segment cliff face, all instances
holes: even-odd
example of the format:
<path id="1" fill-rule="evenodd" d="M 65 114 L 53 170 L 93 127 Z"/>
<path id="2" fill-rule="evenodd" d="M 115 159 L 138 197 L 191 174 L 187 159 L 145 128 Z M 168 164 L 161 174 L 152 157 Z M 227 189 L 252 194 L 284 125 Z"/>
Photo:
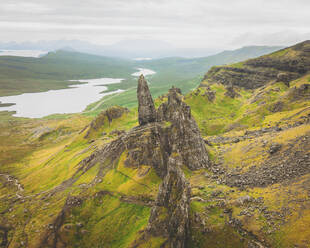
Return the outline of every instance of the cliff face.
<path id="1" fill-rule="evenodd" d="M 212 83 L 220 83 L 226 85 L 230 84 L 248 89 L 255 89 L 264 85 L 273 80 L 288 83 L 288 82 L 300 77 L 310 70 L 310 41 L 306 41 L 271 54 L 263 56 L 230 66 L 224 66 L 214 67 L 208 71 L 203 80 Z"/>
<path id="2" fill-rule="evenodd" d="M 168 101 L 159 106 L 157 113 L 157 120 L 171 122 L 171 125 L 169 138 L 172 150 L 179 153 L 183 160 L 185 165 L 193 170 L 208 167 L 209 161 L 205 145 L 196 122 L 191 114 L 191 110 L 189 106 L 182 100 L 182 96 L 180 90 L 176 88 L 169 89 L 168 97 Z"/>

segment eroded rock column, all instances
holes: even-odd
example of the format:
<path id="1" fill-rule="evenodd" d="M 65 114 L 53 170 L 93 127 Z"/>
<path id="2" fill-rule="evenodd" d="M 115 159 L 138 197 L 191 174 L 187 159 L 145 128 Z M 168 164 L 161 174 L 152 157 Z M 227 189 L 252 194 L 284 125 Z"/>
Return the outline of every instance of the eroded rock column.
<path id="1" fill-rule="evenodd" d="M 143 75 L 139 76 L 137 92 L 138 102 L 139 125 L 144 125 L 148 123 L 156 121 L 156 112 L 153 100 L 149 90 L 148 84 Z"/>

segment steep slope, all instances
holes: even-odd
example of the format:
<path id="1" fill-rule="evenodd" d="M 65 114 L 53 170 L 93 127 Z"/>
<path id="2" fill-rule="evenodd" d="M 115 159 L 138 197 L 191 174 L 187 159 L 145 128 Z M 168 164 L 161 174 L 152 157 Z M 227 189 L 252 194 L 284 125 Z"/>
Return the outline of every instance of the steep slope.
<path id="1" fill-rule="evenodd" d="M 310 41 L 305 41 L 289 48 L 283 49 L 271 54 L 260 57 L 255 59 L 251 59 L 231 66 L 217 67 L 212 68 L 203 79 L 212 82 L 217 82 L 226 85 L 231 84 L 249 89 L 259 88 L 272 80 L 276 80 L 282 82 L 287 83 L 303 75 L 309 71 L 310 67 Z"/>
<path id="2" fill-rule="evenodd" d="M 310 235 L 308 231 L 310 205 L 309 194 L 310 159 L 309 155 L 310 119 L 310 107 L 309 40 L 294 46 L 269 55 L 230 66 L 216 67 L 210 70 L 205 77 L 199 88 L 187 97 L 186 101 L 192 108 L 192 112 L 203 133 L 214 164 L 211 171 L 204 176 L 200 175 L 193 176 L 191 183 L 192 188 L 197 187 L 193 194 L 197 195 L 197 200 L 192 202 L 205 222 L 210 221 L 210 215 L 220 224 L 224 218 L 244 236 L 250 235 L 265 247 L 309 247 Z M 204 247 L 209 240 L 202 232 L 195 235 L 197 247 Z M 207 207 L 212 202 L 221 208 L 223 212 L 214 213 L 214 207 Z M 223 247 L 239 247 L 226 240 Z M 219 242 L 219 234 L 214 234 L 215 239 Z M 215 242 L 212 246 L 209 242 L 209 247 L 217 247 Z"/>

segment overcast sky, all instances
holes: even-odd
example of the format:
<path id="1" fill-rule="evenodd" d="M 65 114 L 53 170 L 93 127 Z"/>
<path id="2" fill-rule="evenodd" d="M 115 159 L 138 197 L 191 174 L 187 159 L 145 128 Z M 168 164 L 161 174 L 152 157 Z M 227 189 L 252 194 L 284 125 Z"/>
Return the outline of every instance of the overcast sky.
<path id="1" fill-rule="evenodd" d="M 310 0 L 80 0 L 0 0 L 0 41 L 26 41 L 72 39 L 86 40 L 98 44 L 110 44 L 121 40 L 134 39 L 149 39 L 166 41 L 177 47 L 225 48 L 238 47 L 242 45 L 288 45 L 310 38 Z"/>

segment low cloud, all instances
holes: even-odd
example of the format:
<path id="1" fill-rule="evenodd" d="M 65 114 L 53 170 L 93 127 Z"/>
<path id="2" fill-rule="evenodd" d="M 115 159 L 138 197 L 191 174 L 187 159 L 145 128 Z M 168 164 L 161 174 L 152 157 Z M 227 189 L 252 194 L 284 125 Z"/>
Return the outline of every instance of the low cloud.
<path id="1" fill-rule="evenodd" d="M 310 1 L 306 0 L 237 0 L 233 1 L 229 0 L 210 1 L 200 0 L 172 0 L 168 1 L 160 0 L 90 0 L 86 1 L 64 0 L 13 0 L 0 3 L 0 25 L 2 33 L 0 41 L 18 41 L 16 42 L 52 39 L 81 39 L 100 44 L 106 44 L 116 42 L 123 39 L 153 39 L 167 41 L 178 47 L 201 47 L 228 48 L 243 45 L 257 44 L 280 45 L 286 45 L 309 37 L 310 18 L 309 13 Z"/>

